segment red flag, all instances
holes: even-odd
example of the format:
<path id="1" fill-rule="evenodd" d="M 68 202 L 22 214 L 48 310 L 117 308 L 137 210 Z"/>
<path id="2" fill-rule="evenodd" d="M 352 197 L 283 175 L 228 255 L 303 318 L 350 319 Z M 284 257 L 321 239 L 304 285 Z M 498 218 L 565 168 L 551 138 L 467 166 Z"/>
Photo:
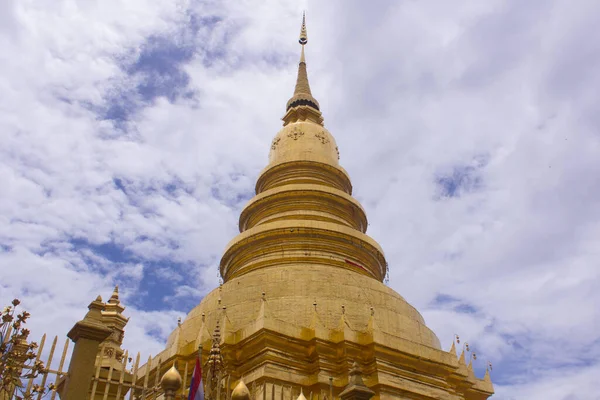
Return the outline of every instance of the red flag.
<path id="1" fill-rule="evenodd" d="M 202 379 L 202 373 L 200 360 L 198 355 L 196 358 L 196 364 L 193 373 L 191 381 L 189 393 L 188 400 L 204 400 L 204 395 L 203 386 L 201 381 Z"/>

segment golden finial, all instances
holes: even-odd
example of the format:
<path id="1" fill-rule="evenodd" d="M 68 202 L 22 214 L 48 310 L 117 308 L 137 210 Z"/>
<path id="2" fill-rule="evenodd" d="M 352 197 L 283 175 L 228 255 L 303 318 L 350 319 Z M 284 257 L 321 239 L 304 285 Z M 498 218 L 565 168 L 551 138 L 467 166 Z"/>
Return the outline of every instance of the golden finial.
<path id="1" fill-rule="evenodd" d="M 485 369 L 491 371 L 492 369 L 492 364 L 489 360 L 487 363 L 487 368 Z"/>
<path id="2" fill-rule="evenodd" d="M 303 12 L 303 15 L 301 29 L 299 40 L 299 42 L 303 47 L 306 43 L 307 45 L 307 33 L 305 19 L 305 12 Z"/>
<path id="3" fill-rule="evenodd" d="M 102 320 L 102 311 L 105 310 L 105 305 L 102 300 L 102 298 L 99 294 L 96 299 L 89 304 L 88 309 L 89 311 L 85 314 L 84 320 L 95 320 L 99 321 Z"/>
<path id="4" fill-rule="evenodd" d="M 182 378 L 181 376 L 175 367 L 175 363 L 161 378 L 160 384 L 163 390 L 167 391 L 171 391 L 175 392 L 181 388 L 182 382 Z"/>
<path id="5" fill-rule="evenodd" d="M 180 317 L 178 317 L 177 322 L 178 326 L 181 326 L 182 322 L 182 318 Z"/>
<path id="6" fill-rule="evenodd" d="M 231 395 L 231 399 L 234 400 L 250 400 L 250 393 L 247 387 L 243 381 L 242 379 L 234 389 Z"/>
<path id="7" fill-rule="evenodd" d="M 322 125 L 322 117 L 319 110 L 319 105 L 316 99 L 312 96 L 308 79 L 304 52 L 304 48 L 307 42 L 305 14 L 303 13 L 302 23 L 299 42 L 301 45 L 301 55 L 300 59 L 297 79 L 293 97 L 288 102 L 286 106 L 286 111 L 288 112 L 284 118 L 284 126 L 297 119 L 294 113 L 289 113 L 290 109 L 297 107 L 309 107 L 314 110 L 311 115 L 314 121 Z"/>
<path id="8" fill-rule="evenodd" d="M 303 394 L 303 390 L 301 387 L 301 392 L 299 396 L 298 395 L 297 400 L 307 400 L 305 396 Z"/>
<path id="9" fill-rule="evenodd" d="M 303 11 L 303 16 L 301 30 L 299 40 L 300 45 L 301 43 L 301 54 L 300 63 L 306 63 L 305 58 L 304 47 L 307 43 L 307 34 L 305 20 L 305 14 Z"/>
<path id="10" fill-rule="evenodd" d="M 119 289 L 118 285 L 116 285 L 110 298 L 108 302 L 112 304 L 118 304 L 119 302 Z"/>
<path id="11" fill-rule="evenodd" d="M 457 344 L 460 344 L 460 340 L 459 335 L 455 334 L 454 337 L 455 335 L 455 340 Z"/>

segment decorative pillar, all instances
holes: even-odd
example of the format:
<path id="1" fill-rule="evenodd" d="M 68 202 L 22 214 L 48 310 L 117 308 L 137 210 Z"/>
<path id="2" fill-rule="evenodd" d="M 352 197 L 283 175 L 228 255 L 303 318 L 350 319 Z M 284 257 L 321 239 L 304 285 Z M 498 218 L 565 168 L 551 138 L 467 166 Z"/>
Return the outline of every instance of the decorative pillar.
<path id="1" fill-rule="evenodd" d="M 345 388 L 340 394 L 340 398 L 343 400 L 369 400 L 375 395 L 374 391 L 373 391 L 366 386 L 362 378 L 362 372 L 357 362 L 354 362 L 349 374 L 349 383 Z"/>
<path id="2" fill-rule="evenodd" d="M 181 388 L 182 384 L 182 378 L 181 376 L 175 367 L 175 364 L 162 376 L 160 383 L 165 395 L 164 400 L 174 400 L 177 391 Z"/>
<path id="3" fill-rule="evenodd" d="M 105 354 L 99 354 L 99 359 L 101 367 L 108 368 L 112 366 L 114 370 L 121 372 L 123 366 L 122 359 L 124 355 L 124 351 L 121 347 L 124 339 L 124 329 L 129 319 L 122 314 L 125 308 L 121 303 L 119 299 L 119 295 L 118 286 L 116 286 L 102 313 L 102 320 L 103 324 L 112 330 L 112 334 L 105 340 L 103 344 Z"/>
<path id="4" fill-rule="evenodd" d="M 89 395 L 90 383 L 93 376 L 99 345 L 111 334 L 112 330 L 104 325 L 102 321 L 102 311 L 105 307 L 101 297 L 99 295 L 88 307 L 89 311 L 82 320 L 76 323 L 67 335 L 75 344 L 70 363 L 68 373 L 60 391 L 62 400 L 79 400 L 87 398 Z"/>

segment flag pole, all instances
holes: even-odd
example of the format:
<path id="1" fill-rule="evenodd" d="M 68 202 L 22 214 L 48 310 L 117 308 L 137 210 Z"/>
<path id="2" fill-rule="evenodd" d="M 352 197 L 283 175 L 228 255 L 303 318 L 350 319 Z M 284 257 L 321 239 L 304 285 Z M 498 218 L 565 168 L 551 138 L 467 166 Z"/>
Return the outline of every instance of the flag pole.
<path id="1" fill-rule="evenodd" d="M 203 375 L 204 368 L 202 356 L 203 349 L 202 344 L 200 341 L 198 348 L 198 358 L 201 371 L 200 376 L 200 384 L 201 388 L 203 391 L 203 393 L 205 393 L 204 386 L 204 380 L 202 375 Z"/>

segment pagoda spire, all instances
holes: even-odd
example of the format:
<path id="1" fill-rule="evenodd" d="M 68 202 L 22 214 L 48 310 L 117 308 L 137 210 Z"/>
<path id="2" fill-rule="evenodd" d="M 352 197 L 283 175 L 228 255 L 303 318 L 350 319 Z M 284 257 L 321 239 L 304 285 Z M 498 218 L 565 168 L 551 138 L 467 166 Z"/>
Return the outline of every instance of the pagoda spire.
<path id="1" fill-rule="evenodd" d="M 118 304 L 120 303 L 119 298 L 119 289 L 118 285 L 116 285 L 110 298 L 108 302 L 108 303 L 113 304 Z"/>
<path id="2" fill-rule="evenodd" d="M 105 353 L 102 359 L 102 367 L 109 367 L 112 365 L 116 370 L 122 370 L 122 359 L 124 352 L 121 347 L 123 343 L 124 333 L 124 329 L 130 319 L 122 315 L 126 307 L 120 302 L 119 293 L 119 287 L 116 285 L 110 298 L 101 312 L 103 323 L 112 330 L 112 334 L 104 341 Z"/>
<path id="3" fill-rule="evenodd" d="M 305 55 L 305 46 L 307 43 L 307 35 L 305 14 L 303 14 L 302 22 L 299 40 L 301 47 L 301 54 L 298 68 L 298 72 L 296 84 L 293 96 L 290 99 L 287 103 L 286 111 L 299 106 L 304 106 L 309 107 L 319 112 L 320 109 L 318 101 L 312 96 L 308 79 Z"/>
<path id="4" fill-rule="evenodd" d="M 251 199 L 241 213 L 239 221 L 240 234 L 230 242 L 221 259 L 220 272 L 225 284 L 231 279 L 264 268 L 284 265 L 290 262 L 300 262 L 314 266 L 328 266 L 349 270 L 381 281 L 385 279 L 387 263 L 383 251 L 377 242 L 365 234 L 368 225 L 365 211 L 357 200 L 351 197 L 352 185 L 348 174 L 339 164 L 339 153 L 334 136 L 323 126 L 323 118 L 317 102 L 311 93 L 307 78 L 305 56 L 301 52 L 298 74 L 298 80 L 293 96 L 288 103 L 288 109 L 283 118 L 283 127 L 271 142 L 268 166 L 263 170 L 256 183 L 256 196 Z M 306 22 L 303 17 L 299 41 L 303 50 L 307 42 Z M 226 321 L 233 324 L 236 316 Z M 227 338 L 234 340 L 231 334 L 227 334 Z M 343 323 L 344 330 L 351 330 Z"/>

